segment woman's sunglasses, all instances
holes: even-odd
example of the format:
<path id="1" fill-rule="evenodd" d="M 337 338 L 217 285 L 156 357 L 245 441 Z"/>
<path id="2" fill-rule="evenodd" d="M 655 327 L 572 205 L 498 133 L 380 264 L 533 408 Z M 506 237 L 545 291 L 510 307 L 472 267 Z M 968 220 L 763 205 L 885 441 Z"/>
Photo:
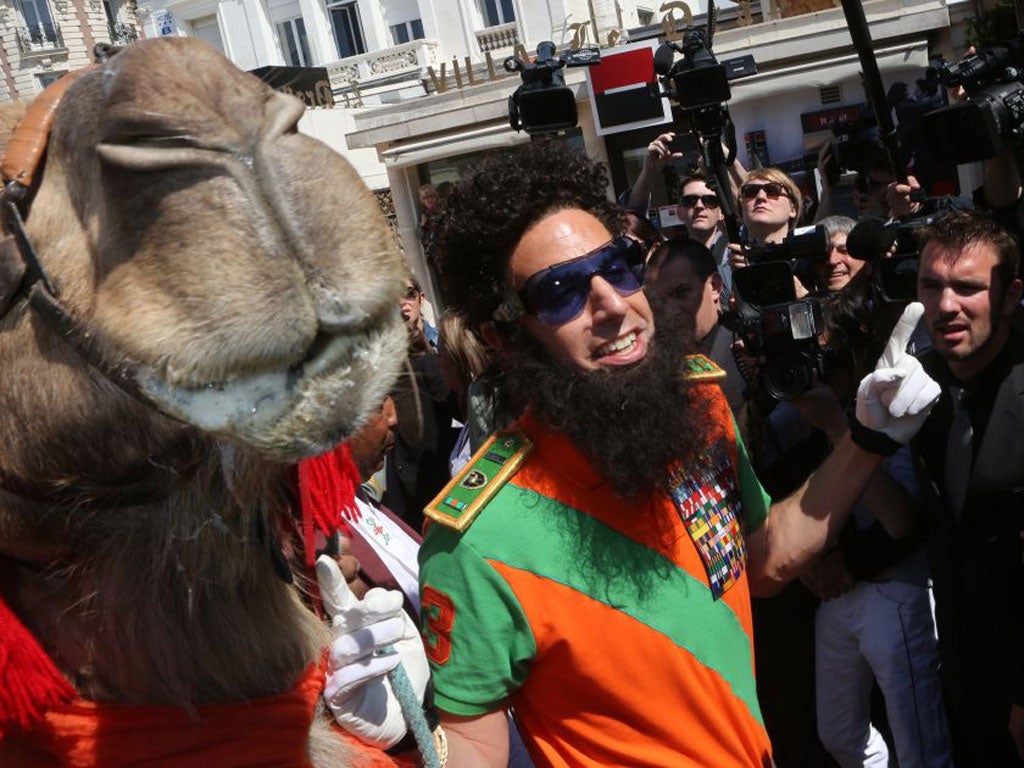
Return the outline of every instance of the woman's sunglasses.
<path id="1" fill-rule="evenodd" d="M 706 194 L 700 195 L 694 194 L 682 195 L 680 199 L 682 207 L 691 208 L 695 207 L 698 201 L 702 202 L 705 208 L 714 209 L 719 208 L 720 203 L 716 194 Z"/>
<path id="2" fill-rule="evenodd" d="M 763 184 L 747 183 L 743 184 L 740 189 L 740 193 L 744 200 L 753 200 L 762 189 L 768 198 L 773 200 L 777 199 L 781 196 L 789 197 L 789 193 L 784 186 L 776 182 L 768 182 Z"/>
<path id="3" fill-rule="evenodd" d="M 529 278 L 518 294 L 525 309 L 547 325 L 560 326 L 572 320 L 581 314 L 591 293 L 591 279 L 598 275 L 611 285 L 620 296 L 628 296 L 640 290 L 643 278 L 644 254 L 638 242 L 628 237 L 620 236 L 588 253 L 537 272 Z"/>

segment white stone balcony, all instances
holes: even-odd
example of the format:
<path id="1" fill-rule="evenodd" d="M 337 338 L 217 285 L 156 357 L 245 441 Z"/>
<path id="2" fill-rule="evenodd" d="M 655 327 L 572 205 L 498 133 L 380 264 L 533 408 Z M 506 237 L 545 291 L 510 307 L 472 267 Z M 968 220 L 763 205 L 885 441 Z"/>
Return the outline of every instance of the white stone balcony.
<path id="1" fill-rule="evenodd" d="M 498 50 L 512 48 L 519 43 L 518 28 L 516 21 L 491 27 L 476 31 L 476 36 L 481 53 Z"/>
<path id="2" fill-rule="evenodd" d="M 332 89 L 348 88 L 354 81 L 359 87 L 379 81 L 399 78 L 403 76 L 419 79 L 427 78 L 427 66 L 438 66 L 440 54 L 438 41 L 421 39 L 368 53 L 361 54 L 330 62 L 326 66 Z"/>

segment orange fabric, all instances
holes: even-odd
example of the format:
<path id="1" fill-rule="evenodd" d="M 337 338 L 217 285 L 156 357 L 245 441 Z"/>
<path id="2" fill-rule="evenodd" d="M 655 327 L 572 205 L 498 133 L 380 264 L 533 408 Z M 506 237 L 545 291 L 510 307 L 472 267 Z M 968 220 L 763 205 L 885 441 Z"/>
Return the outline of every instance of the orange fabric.
<path id="1" fill-rule="evenodd" d="M 682 520 L 667 497 L 648 498 L 631 502 L 635 511 L 627 515 L 622 514 L 621 501 L 609 493 L 606 485 L 591 464 L 566 437 L 547 428 L 528 413 L 522 420 L 522 426 L 535 445 L 535 458 L 524 465 L 510 482 L 515 485 L 532 490 L 577 509 L 586 510 L 588 515 L 624 536 L 662 554 L 699 581 L 707 582 L 705 568 Z M 729 444 L 733 466 L 737 463 L 736 436 L 728 404 L 718 385 L 700 385 L 702 390 L 700 402 L 707 419 L 705 438 L 710 442 L 723 435 Z M 741 589 L 729 589 L 722 598 L 738 616 L 748 636 L 753 637 L 752 616 L 748 583 L 744 577 Z M 656 512 L 656 505 L 664 506 L 665 512 Z M 711 426 L 716 425 L 721 431 L 716 433 Z M 651 520 L 658 520 L 661 525 L 652 525 Z M 572 482 L 564 482 L 563 478 L 571 478 Z"/>
<path id="2" fill-rule="evenodd" d="M 94 703 L 81 700 L 49 709 L 42 724 L 28 733 L 0 742 L 0 765 L 33 768 L 65 767 L 70 768 L 119 768 L 144 764 L 149 768 L 218 768 L 235 767 L 312 768 L 307 755 L 308 733 L 324 683 L 324 672 L 316 667 L 310 667 L 291 690 L 281 695 L 235 704 L 204 706 L 191 714 L 179 708 Z M 353 741 L 352 746 L 371 757 L 377 752 Z M 368 762 L 372 768 L 393 768 L 394 762 Z"/>
<path id="3" fill-rule="evenodd" d="M 537 764 L 591 768 L 642 764 L 694 768 L 764 765 L 771 750 L 765 729 L 736 698 L 727 681 L 692 657 L 681 653 L 669 637 L 639 627 L 633 618 L 570 588 L 493 560 L 489 562 L 508 582 L 527 611 L 538 646 L 537 660 L 524 686 L 513 697 L 516 715 L 533 748 L 544 757 Z M 594 653 L 593 627 L 600 627 L 602 638 L 614 637 L 622 653 Z M 574 678 L 590 680 L 592 700 L 601 702 L 601 716 L 595 716 L 586 701 L 579 701 L 579 687 Z M 652 678 L 651 659 L 673 659 L 673 663 L 658 665 L 659 684 L 637 686 L 631 681 Z M 553 625 L 543 614 L 548 605 L 557 605 L 559 614 L 573 618 Z M 637 744 L 635 726 L 636 712 L 645 712 L 644 742 Z M 745 579 L 729 592 L 747 591 Z M 660 691 L 664 698 L 651 698 Z"/>

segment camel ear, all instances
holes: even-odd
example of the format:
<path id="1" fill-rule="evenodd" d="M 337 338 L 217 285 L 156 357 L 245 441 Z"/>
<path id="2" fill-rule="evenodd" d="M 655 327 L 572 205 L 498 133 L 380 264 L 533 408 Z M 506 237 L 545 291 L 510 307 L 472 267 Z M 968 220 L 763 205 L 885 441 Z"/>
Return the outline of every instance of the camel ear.
<path id="1" fill-rule="evenodd" d="M 0 318 L 6 314 L 23 281 L 25 270 L 25 265 L 12 235 L 0 240 Z"/>

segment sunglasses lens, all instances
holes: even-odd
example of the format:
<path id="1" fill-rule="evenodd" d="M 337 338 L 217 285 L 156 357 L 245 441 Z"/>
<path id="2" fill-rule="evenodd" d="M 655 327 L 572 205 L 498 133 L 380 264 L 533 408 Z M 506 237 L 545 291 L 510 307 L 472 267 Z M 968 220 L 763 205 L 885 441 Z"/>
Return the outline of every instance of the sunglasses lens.
<path id="1" fill-rule="evenodd" d="M 719 208 L 719 201 L 716 195 L 707 194 L 705 195 L 685 195 L 681 197 L 681 203 L 683 207 L 690 208 L 695 207 L 699 200 L 706 208 Z"/>
<path id="2" fill-rule="evenodd" d="M 771 199 L 775 199 L 787 193 L 780 183 L 773 182 L 769 182 L 764 184 L 752 184 L 754 183 L 744 184 L 741 188 L 741 195 L 746 199 L 752 199 L 756 197 L 759 192 L 763 190 L 766 196 Z"/>
<path id="3" fill-rule="evenodd" d="M 560 326 L 572 320 L 582 312 L 591 291 L 591 281 L 594 276 L 601 276 L 623 297 L 639 291 L 642 281 L 643 255 L 637 243 L 629 238 L 621 237 L 589 254 L 532 275 L 520 293 L 524 306 L 544 323 L 554 326 Z"/>

